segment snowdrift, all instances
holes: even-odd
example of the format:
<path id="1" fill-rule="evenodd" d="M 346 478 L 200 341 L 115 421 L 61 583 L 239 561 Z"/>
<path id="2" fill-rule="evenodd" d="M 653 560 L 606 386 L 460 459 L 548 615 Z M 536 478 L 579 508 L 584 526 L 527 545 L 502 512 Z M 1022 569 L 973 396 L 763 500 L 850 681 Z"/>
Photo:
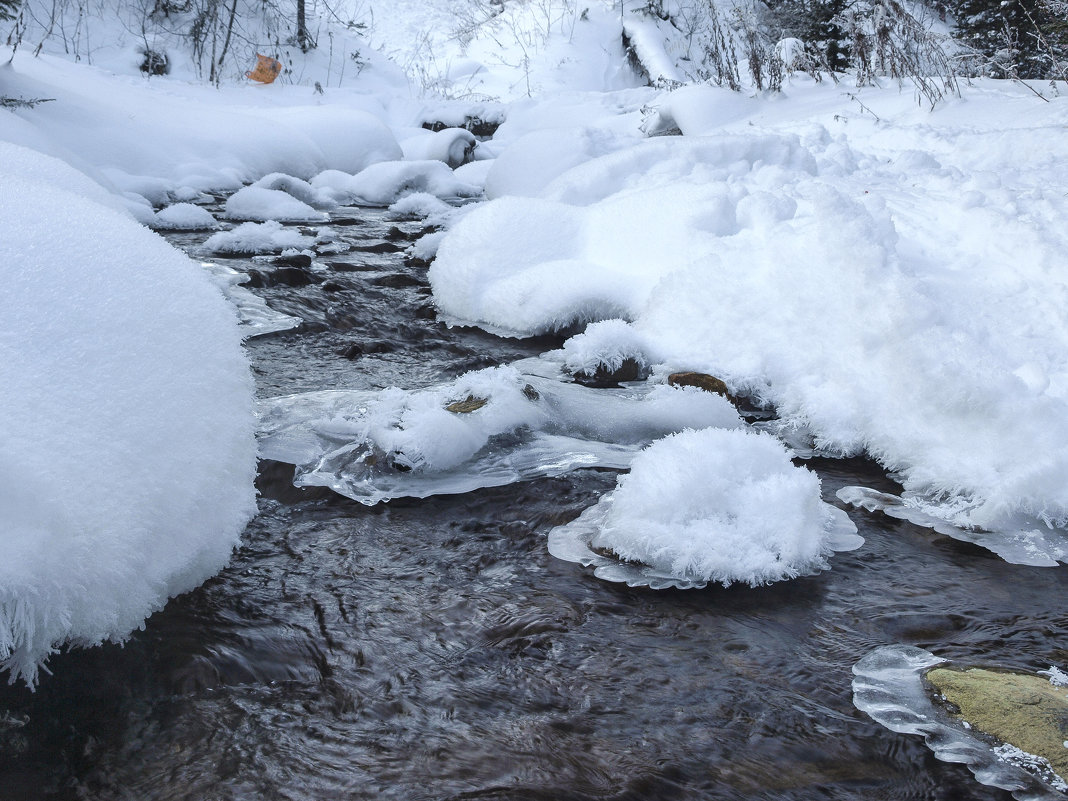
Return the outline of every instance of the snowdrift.
<path id="1" fill-rule="evenodd" d="M 82 646 L 123 639 L 172 596 L 192 589 L 225 566 L 254 507 L 255 446 L 251 380 L 232 309 L 202 269 L 128 217 L 98 202 L 100 193 L 66 165 L 23 148 L 0 142 L 0 260 L 7 266 L 0 298 L 0 407 L 5 423 L 0 452 L 0 668 L 32 686 L 45 659 L 64 643 Z"/>

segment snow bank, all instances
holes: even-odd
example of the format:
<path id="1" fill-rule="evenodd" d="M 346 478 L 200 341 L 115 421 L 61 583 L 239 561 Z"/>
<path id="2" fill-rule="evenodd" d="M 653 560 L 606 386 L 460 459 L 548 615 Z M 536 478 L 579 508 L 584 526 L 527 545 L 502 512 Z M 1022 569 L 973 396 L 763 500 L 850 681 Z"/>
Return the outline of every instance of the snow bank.
<path id="1" fill-rule="evenodd" d="M 772 436 L 740 430 L 710 429 L 685 431 L 655 442 L 634 459 L 630 473 L 619 478 L 617 487 L 575 521 L 550 533 L 550 551 L 568 559 L 575 550 L 614 554 L 622 561 L 647 566 L 648 571 L 602 558 L 602 577 L 638 584 L 656 578 L 658 586 L 700 586 L 713 581 L 727 586 L 736 581 L 755 586 L 817 572 L 828 567 L 827 558 L 833 550 L 856 549 L 863 541 L 843 513 L 821 501 L 819 479 L 808 470 L 792 466 L 790 451 Z"/>
<path id="2" fill-rule="evenodd" d="M 252 382 L 231 307 L 197 266 L 126 216 L 60 187 L 82 183 L 78 175 L 29 150 L 5 146 L 0 168 L 0 258 L 6 266 L 4 289 L 0 294 L 0 403 L 6 431 L 0 451 L 0 506 L 5 528 L 0 543 L 0 667 L 33 685 L 40 665 L 63 642 L 84 646 L 124 638 L 171 597 L 195 587 L 224 566 L 254 508 L 255 447 L 253 437 Z"/>
<path id="3" fill-rule="evenodd" d="M 481 189 L 458 179 L 447 165 L 437 160 L 407 162 L 401 161 L 384 162 L 373 165 L 355 175 L 351 175 L 335 170 L 323 171 L 312 180 L 313 186 L 330 194 L 338 203 L 377 206 L 388 206 L 410 193 L 426 193 L 442 199 L 456 201 L 481 195 Z"/>
<path id="4" fill-rule="evenodd" d="M 575 166 L 632 144 L 634 138 L 621 136 L 592 127 L 565 127 L 531 131 L 508 143 L 507 148 L 494 160 L 485 177 L 486 196 L 492 198 L 510 195 L 535 197 L 555 178 Z"/>
<path id="5" fill-rule="evenodd" d="M 93 67 L 65 63 L 54 57 L 24 58 L 20 56 L 3 67 L 4 92 L 17 96 L 56 98 L 51 102 L 0 117 L 0 138 L 53 155 L 89 174 L 107 175 L 105 182 L 148 199 L 157 207 L 175 199 L 176 190 L 233 190 L 276 171 L 305 179 L 327 168 L 357 172 L 378 161 L 402 158 L 401 147 L 379 116 L 352 106 L 368 102 L 348 95 L 314 106 L 304 88 L 272 86 L 267 94 L 248 86 L 203 87 L 171 81 L 147 84 L 140 80 L 119 79 Z"/>
<path id="6" fill-rule="evenodd" d="M 671 96 L 675 119 L 705 136 L 655 138 L 579 164 L 542 187 L 535 198 L 501 197 L 474 210 L 448 230 L 429 273 L 436 301 L 445 318 L 520 336 L 565 329 L 612 318 L 624 318 L 670 369 L 700 370 L 777 406 L 783 428 L 809 434 L 816 450 L 836 456 L 867 452 L 901 478 L 906 506 L 957 529 L 982 529 L 971 538 L 1016 538 L 1035 564 L 1068 559 L 1068 483 L 1068 344 L 1065 216 L 1068 199 L 1051 188 L 1067 181 L 1068 152 L 1055 133 L 1065 120 L 1065 104 L 1025 103 L 1021 96 L 975 97 L 943 117 L 924 115 L 924 126 L 912 125 L 913 108 L 890 92 L 866 99 L 884 120 L 897 115 L 908 124 L 843 121 L 837 98 L 814 86 L 809 107 L 726 96 L 720 107 L 748 104 L 717 120 L 705 115 L 711 88 Z M 1022 163 L 1018 148 L 1027 143 L 1033 160 Z M 723 134 L 717 126 L 745 129 L 745 135 Z M 803 114 L 816 112 L 834 131 Z"/>
<path id="7" fill-rule="evenodd" d="M 597 390 L 559 381 L 554 363 L 536 361 L 469 373 L 448 384 L 423 390 L 335 391 L 288 396 L 261 402 L 260 456 L 297 465 L 295 483 L 299 486 L 325 486 L 368 505 L 396 497 L 456 493 L 547 475 L 559 475 L 581 466 L 625 467 L 639 448 L 654 438 L 691 426 L 740 426 L 738 415 L 724 398 L 690 388 L 680 389 L 659 385 L 623 391 Z M 554 378 L 522 371 L 518 367 L 552 372 Z"/>

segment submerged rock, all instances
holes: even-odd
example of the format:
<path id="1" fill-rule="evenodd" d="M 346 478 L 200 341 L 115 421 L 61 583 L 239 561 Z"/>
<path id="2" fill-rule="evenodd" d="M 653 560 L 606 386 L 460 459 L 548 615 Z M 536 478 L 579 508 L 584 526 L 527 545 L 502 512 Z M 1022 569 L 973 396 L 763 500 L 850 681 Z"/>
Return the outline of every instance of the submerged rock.
<path id="1" fill-rule="evenodd" d="M 938 667 L 926 673 L 926 679 L 951 704 L 960 710 L 956 715 L 973 727 L 1019 749 L 1046 759 L 1061 778 L 1068 778 L 1068 688 L 1055 686 L 1043 677 L 1031 675 L 980 669 L 961 671 Z"/>

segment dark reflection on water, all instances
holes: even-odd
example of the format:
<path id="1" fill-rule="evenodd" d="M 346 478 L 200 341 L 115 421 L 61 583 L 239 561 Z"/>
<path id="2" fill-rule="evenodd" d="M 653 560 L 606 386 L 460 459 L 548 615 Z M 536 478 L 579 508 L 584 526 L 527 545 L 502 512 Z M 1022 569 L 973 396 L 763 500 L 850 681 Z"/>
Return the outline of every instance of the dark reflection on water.
<path id="1" fill-rule="evenodd" d="M 262 465 L 260 509 L 229 569 L 194 592 L 173 601 L 125 644 L 57 655 L 35 695 L 17 687 L 0 689 L 0 798 L 5 799 L 668 799 L 1005 799 L 1006 794 L 976 785 L 964 768 L 936 762 L 919 740 L 892 734 L 853 709 L 850 666 L 876 646 L 898 641 L 918 645 L 947 658 L 1035 669 L 1066 660 L 1065 571 L 1011 566 L 980 549 L 889 518 L 850 510 L 867 542 L 856 552 L 836 555 L 831 572 L 767 587 L 655 592 L 602 583 L 577 565 L 555 561 L 546 551 L 546 532 L 578 514 L 615 483 L 612 471 L 590 471 L 477 493 L 365 507 L 322 490 L 299 491 L 287 483 L 292 468 L 272 463 Z M 263 394 L 344 386 L 418 385 L 544 350 L 553 342 L 502 341 L 477 332 L 447 329 L 420 309 L 420 288 L 399 280 L 388 309 L 352 287 L 349 305 L 335 301 L 334 315 L 354 321 L 344 332 L 318 325 L 249 343 Z M 893 491 L 893 483 L 867 461 L 812 460 L 829 500 L 842 485 L 860 484 Z M 321 307 L 320 285 L 262 290 L 284 311 Z M 339 355 L 342 344 L 386 340 L 394 349 L 354 359 Z M 391 254 L 388 271 L 420 276 L 426 271 Z M 377 273 L 351 270 L 344 281 Z M 371 221 L 360 231 L 387 229 Z"/>

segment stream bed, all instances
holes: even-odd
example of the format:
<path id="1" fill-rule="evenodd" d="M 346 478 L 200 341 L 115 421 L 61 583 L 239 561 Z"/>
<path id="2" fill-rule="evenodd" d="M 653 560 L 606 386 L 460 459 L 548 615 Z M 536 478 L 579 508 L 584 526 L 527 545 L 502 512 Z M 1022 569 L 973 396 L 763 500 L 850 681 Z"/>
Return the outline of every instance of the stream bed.
<path id="1" fill-rule="evenodd" d="M 369 507 L 322 489 L 295 489 L 290 465 L 262 462 L 259 509 L 229 567 L 197 590 L 174 600 L 125 643 L 55 655 L 33 694 L 22 686 L 0 687 L 0 799 L 395 799 L 407 801 L 458 799 L 1008 799 L 1009 794 L 977 784 L 965 767 L 938 762 L 919 738 L 893 734 L 853 707 L 851 667 L 876 647 L 896 643 L 919 646 L 947 659 L 1031 670 L 1068 663 L 1065 570 L 1010 565 L 983 549 L 877 513 L 847 510 L 866 543 L 858 550 L 834 555 L 829 572 L 766 586 L 653 591 L 600 581 L 580 565 L 555 560 L 546 548 L 548 530 L 574 518 L 615 485 L 616 471 L 592 469 L 459 495 L 395 500 Z M 317 270 L 243 259 L 212 260 L 253 274 L 253 290 L 274 309 L 303 319 L 301 327 L 247 341 L 260 398 L 326 389 L 418 388 L 558 348 L 561 338 L 503 339 L 478 330 L 446 327 L 435 315 L 424 265 L 405 260 L 404 250 L 422 230 L 418 223 L 393 221 L 380 209 L 341 209 L 330 224 L 348 250 L 319 258 Z M 834 491 L 853 484 L 893 493 L 899 487 L 870 461 L 815 459 L 805 463 L 821 477 L 824 501 L 840 506 Z M 168 234 L 169 240 L 198 257 L 204 234 Z"/>

